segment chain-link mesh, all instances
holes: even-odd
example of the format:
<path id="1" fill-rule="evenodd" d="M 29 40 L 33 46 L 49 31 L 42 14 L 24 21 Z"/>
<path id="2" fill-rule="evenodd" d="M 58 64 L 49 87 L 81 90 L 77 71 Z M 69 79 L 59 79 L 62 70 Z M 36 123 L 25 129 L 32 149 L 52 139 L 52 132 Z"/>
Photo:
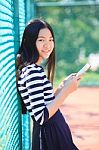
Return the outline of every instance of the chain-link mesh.
<path id="1" fill-rule="evenodd" d="M 15 71 L 16 73 L 15 66 L 15 54 L 17 53 L 18 49 L 15 48 L 15 32 L 15 27 L 16 25 L 18 29 L 19 27 L 19 37 L 21 38 L 25 24 L 25 1 L 23 0 L 19 0 L 19 6 L 17 5 L 19 8 L 17 13 L 19 13 L 19 25 L 18 27 L 15 23 L 14 13 L 15 1 L 13 0 L 0 0 L 0 150 L 29 150 L 30 148 L 30 141 L 29 136 L 30 138 L 30 131 L 29 133 L 30 128 L 29 119 L 29 115 L 22 116 L 22 118 L 21 119 L 21 114 L 20 101 L 17 95 L 16 84 L 16 76 Z M 21 125 L 21 121 L 22 123 L 22 128 Z"/>
<path id="2" fill-rule="evenodd" d="M 20 139 L 21 141 L 20 134 L 20 127 L 21 123 L 19 115 L 19 103 L 17 97 L 16 85 L 15 68 L 15 64 L 14 45 L 14 35 L 13 30 L 14 32 L 13 19 L 13 1 L 9 0 L 1 0 L 0 3 L 0 94 L 1 92 L 0 101 L 0 150 L 21 150 L 21 144 Z"/>
<path id="3" fill-rule="evenodd" d="M 29 114 L 26 114 L 22 115 L 22 150 L 30 150 L 30 118 Z M 26 17 L 25 13 L 26 15 L 25 8 L 25 4 L 24 0 L 19 0 L 19 27 L 20 41 L 22 39 L 23 31 L 25 27 Z"/>

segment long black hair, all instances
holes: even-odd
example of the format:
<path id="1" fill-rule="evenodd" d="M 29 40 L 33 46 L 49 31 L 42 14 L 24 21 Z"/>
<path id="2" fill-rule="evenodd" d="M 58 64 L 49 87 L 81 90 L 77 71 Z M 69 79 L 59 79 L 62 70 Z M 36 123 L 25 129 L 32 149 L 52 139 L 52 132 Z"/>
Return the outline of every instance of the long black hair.
<path id="1" fill-rule="evenodd" d="M 17 55 L 16 61 L 17 67 L 17 74 L 16 72 L 17 81 L 18 83 L 18 79 L 20 75 L 20 73 L 23 67 L 27 66 L 28 64 L 35 63 L 38 61 L 39 55 L 36 45 L 36 41 L 38 37 L 39 32 L 41 29 L 48 28 L 50 31 L 52 35 L 54 42 L 55 43 L 54 33 L 53 32 L 52 28 L 47 22 L 40 19 L 33 19 L 35 20 L 31 20 L 27 25 L 24 31 L 22 39 L 21 45 L 19 49 L 19 51 Z M 53 85 L 54 74 L 55 68 L 55 45 L 54 43 L 54 48 L 48 59 L 46 63 L 47 70 L 47 74 L 48 78 Z M 23 108 L 24 109 L 24 105 Z M 23 111 L 24 114 L 24 110 Z"/>

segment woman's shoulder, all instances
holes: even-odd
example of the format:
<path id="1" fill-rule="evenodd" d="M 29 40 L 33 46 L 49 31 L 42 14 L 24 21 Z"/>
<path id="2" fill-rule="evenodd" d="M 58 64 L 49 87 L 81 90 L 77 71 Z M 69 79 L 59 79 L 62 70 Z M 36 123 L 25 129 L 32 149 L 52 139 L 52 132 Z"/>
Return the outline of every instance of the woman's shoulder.
<path id="1" fill-rule="evenodd" d="M 24 73 L 26 75 L 30 73 L 43 73 L 44 71 L 43 67 L 41 66 L 39 66 L 33 63 L 34 64 L 30 64 L 26 66 L 22 69 L 22 73 Z"/>

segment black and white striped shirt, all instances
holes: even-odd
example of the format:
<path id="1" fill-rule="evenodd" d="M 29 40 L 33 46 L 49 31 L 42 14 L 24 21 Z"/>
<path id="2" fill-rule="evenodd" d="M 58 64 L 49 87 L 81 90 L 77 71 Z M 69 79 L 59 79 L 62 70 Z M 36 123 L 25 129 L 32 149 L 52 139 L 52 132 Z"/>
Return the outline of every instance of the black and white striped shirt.
<path id="1" fill-rule="evenodd" d="M 35 64 L 31 64 L 33 65 L 29 65 L 23 68 L 20 76 L 18 82 L 18 88 L 21 96 L 23 100 L 26 105 L 27 109 L 30 113 L 31 116 L 34 117 L 35 121 L 36 121 L 41 125 L 48 120 L 48 111 L 46 107 L 47 104 L 51 102 L 55 98 L 52 86 L 50 82 L 47 78 L 43 68 L 42 67 Z"/>

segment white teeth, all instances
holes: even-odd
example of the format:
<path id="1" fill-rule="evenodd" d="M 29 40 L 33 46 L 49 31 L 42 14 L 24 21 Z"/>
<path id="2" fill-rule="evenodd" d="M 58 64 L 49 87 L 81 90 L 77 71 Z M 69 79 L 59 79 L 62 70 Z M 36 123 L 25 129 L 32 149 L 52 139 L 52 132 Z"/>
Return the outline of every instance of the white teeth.
<path id="1" fill-rule="evenodd" d="M 43 51 L 43 52 L 47 53 L 51 51 Z"/>

